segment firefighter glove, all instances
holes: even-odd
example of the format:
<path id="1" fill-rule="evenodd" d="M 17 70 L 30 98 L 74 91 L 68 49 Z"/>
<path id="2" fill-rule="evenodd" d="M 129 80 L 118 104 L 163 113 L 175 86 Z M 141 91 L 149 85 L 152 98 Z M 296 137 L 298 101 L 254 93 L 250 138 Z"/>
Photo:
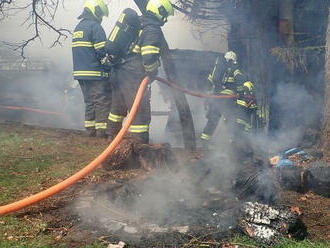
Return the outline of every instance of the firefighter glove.
<path id="1" fill-rule="evenodd" d="M 158 70 L 157 69 L 153 71 L 147 73 L 147 75 L 149 78 L 149 83 L 153 82 L 155 79 L 158 73 Z"/>

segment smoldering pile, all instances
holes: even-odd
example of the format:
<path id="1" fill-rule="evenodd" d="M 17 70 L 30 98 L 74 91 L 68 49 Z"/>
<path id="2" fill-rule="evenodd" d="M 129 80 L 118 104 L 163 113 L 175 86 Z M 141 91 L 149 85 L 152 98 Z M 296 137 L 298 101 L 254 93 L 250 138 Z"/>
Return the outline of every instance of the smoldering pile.
<path id="1" fill-rule="evenodd" d="M 245 233 L 256 239 L 265 243 L 275 242 L 279 237 L 286 236 L 290 233 L 294 237 L 294 231 L 299 222 L 299 216 L 284 207 L 279 208 L 274 206 L 269 211 L 270 206 L 255 202 L 245 203 L 249 200 L 258 200 L 265 202 L 267 197 L 256 190 L 263 187 L 265 182 L 257 179 L 266 174 L 259 171 L 253 182 L 258 186 L 251 188 L 249 183 L 240 185 L 237 180 L 233 180 L 238 175 L 237 170 L 232 168 L 231 161 L 224 157 L 217 157 L 208 160 L 202 159 L 175 166 L 166 166 L 153 170 L 147 176 L 115 184 L 106 184 L 85 190 L 74 209 L 83 221 L 89 226 L 138 245 L 144 242 L 152 242 L 156 243 L 161 240 L 178 245 L 186 244 L 193 237 L 200 237 L 200 240 L 215 239 L 222 239 L 235 232 Z M 271 193 L 267 200 L 273 203 L 275 198 Z M 241 197 L 237 192 L 245 192 L 245 197 Z M 244 187 L 249 187 L 247 192 Z M 234 189 L 240 186 L 240 190 Z"/>
<path id="2" fill-rule="evenodd" d="M 174 244 L 179 247 L 191 239 L 191 235 L 196 236 L 211 237 L 219 239 L 229 236 L 236 228 L 238 224 L 239 201 L 232 196 L 226 196 L 224 192 L 218 192 L 214 189 L 205 191 L 203 195 L 201 190 L 196 187 L 198 185 L 191 185 L 187 178 L 170 177 L 167 171 L 159 171 L 143 179 L 137 179 L 115 185 L 99 187 L 93 190 L 87 191 L 76 204 L 75 209 L 84 223 L 94 229 L 101 230 L 109 235 L 141 247 L 158 247 L 156 242 L 164 242 Z M 223 203 L 217 206 L 216 202 L 220 202 L 223 198 Z"/>

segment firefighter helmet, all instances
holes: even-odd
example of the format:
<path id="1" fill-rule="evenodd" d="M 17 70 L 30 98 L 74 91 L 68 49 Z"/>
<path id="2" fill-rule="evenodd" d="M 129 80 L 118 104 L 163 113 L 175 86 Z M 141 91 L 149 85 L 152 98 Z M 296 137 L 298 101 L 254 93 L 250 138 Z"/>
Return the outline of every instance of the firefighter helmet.
<path id="1" fill-rule="evenodd" d="M 85 3 L 84 7 L 91 11 L 91 12 L 95 18 L 99 21 L 101 21 L 103 16 L 108 16 L 109 12 L 107 5 L 105 4 L 103 0 L 87 0 Z"/>
<path id="2" fill-rule="evenodd" d="M 156 16 L 163 24 L 166 22 L 167 22 L 167 17 L 173 15 L 174 13 L 174 11 L 171 2 L 168 0 L 149 0 L 146 6 L 146 11 Z"/>
<path id="3" fill-rule="evenodd" d="M 232 61 L 233 64 L 237 64 L 237 57 L 236 53 L 232 51 L 229 51 L 225 53 L 224 57 L 228 63 L 229 62 Z"/>

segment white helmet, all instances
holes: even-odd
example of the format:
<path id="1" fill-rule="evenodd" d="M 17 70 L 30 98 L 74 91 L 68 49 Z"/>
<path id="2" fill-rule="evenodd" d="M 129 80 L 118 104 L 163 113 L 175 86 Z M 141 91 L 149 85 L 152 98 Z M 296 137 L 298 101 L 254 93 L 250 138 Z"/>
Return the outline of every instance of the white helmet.
<path id="1" fill-rule="evenodd" d="M 237 64 L 237 57 L 236 53 L 232 51 L 229 51 L 225 53 L 224 58 L 225 58 L 227 62 L 231 61 L 234 63 L 232 64 Z"/>

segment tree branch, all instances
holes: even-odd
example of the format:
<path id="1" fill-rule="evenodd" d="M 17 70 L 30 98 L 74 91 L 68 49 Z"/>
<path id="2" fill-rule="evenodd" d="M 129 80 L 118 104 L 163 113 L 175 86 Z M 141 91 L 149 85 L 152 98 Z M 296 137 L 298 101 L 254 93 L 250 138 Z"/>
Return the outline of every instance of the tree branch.
<path id="1" fill-rule="evenodd" d="M 5 12 L 8 12 L 14 10 L 27 10 L 31 8 L 27 17 L 21 25 L 27 25 L 29 29 L 29 27 L 34 27 L 34 33 L 32 37 L 28 39 L 18 43 L 13 43 L 11 44 L 7 42 L 7 45 L 13 47 L 15 51 L 19 51 L 22 58 L 25 59 L 25 49 L 29 44 L 37 39 L 41 41 L 40 28 L 45 27 L 50 30 L 56 33 L 57 36 L 51 46 L 51 48 L 57 45 L 62 45 L 62 40 L 68 38 L 72 34 L 70 30 L 61 27 L 59 28 L 55 27 L 53 23 L 60 4 L 64 5 L 64 0 L 30 0 L 31 2 L 23 6 L 17 7 L 12 6 L 15 2 L 12 0 L 0 0 L 0 12 L 2 16 L 5 16 Z"/>

